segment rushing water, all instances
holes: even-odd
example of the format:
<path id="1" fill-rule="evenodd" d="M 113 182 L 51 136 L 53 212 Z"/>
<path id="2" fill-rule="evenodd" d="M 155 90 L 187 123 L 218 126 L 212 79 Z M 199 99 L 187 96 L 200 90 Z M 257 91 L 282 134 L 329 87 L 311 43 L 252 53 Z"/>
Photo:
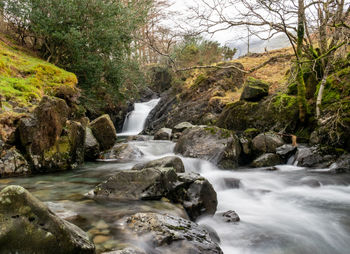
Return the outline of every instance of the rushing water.
<path id="1" fill-rule="evenodd" d="M 125 120 L 122 131 L 123 132 L 118 135 L 125 136 L 138 135 L 139 133 L 143 131 L 144 127 L 147 117 L 151 111 L 158 103 L 160 99 L 154 99 L 144 103 L 135 103 L 134 106 L 134 110 L 128 114 L 128 115 Z"/>
<path id="2" fill-rule="evenodd" d="M 278 170 L 274 171 L 244 168 L 233 170 L 221 170 L 208 161 L 181 157 L 187 172 L 197 172 L 207 178 L 213 185 L 218 195 L 218 212 L 233 210 L 239 214 L 241 221 L 237 223 L 226 223 L 217 218 L 200 218 L 199 223 L 208 225 L 215 229 L 221 239 L 221 247 L 226 254 L 346 254 L 350 252 L 350 174 L 330 175 L 323 170 L 313 171 L 289 165 L 278 166 Z M 129 163 L 88 163 L 74 171 L 24 178 L 0 179 L 0 189 L 9 184 L 22 185 L 41 200 L 47 203 L 50 208 L 60 216 L 73 222 L 87 232 L 96 244 L 98 253 L 105 251 L 122 248 L 129 242 L 120 222 L 120 218 L 139 212 L 158 212 L 186 216 L 180 207 L 164 201 L 147 201 L 119 202 L 91 200 L 84 195 L 95 186 L 118 171 L 129 169 L 137 163 L 156 159 L 173 154 L 175 143 L 168 141 L 152 141 L 130 141 L 143 152 L 143 157 Z M 141 132 L 146 118 L 150 110 L 157 104 L 158 100 L 153 100 L 148 103 L 137 104 L 125 123 L 123 135 L 137 134 Z M 240 179 L 240 188 L 233 189 L 225 184 L 227 177 Z"/>
<path id="3" fill-rule="evenodd" d="M 287 165 L 279 167 L 278 171 L 266 171 L 259 169 L 220 170 L 214 165 L 204 160 L 185 158 L 181 157 L 184 162 L 186 171 L 200 173 L 212 183 L 218 195 L 218 212 L 234 210 L 239 214 L 241 221 L 237 223 L 226 223 L 214 218 L 202 218 L 199 223 L 208 225 L 215 229 L 221 238 L 221 246 L 225 254 L 245 253 L 312 254 L 318 253 L 323 254 L 345 254 L 350 252 L 350 174 L 333 175 L 317 172 L 311 172 L 305 169 Z M 119 170 L 129 169 L 136 163 L 155 159 L 173 154 L 174 143 L 167 141 L 131 141 L 145 154 L 140 160 L 125 164 L 115 163 L 88 163 L 76 171 L 25 178 L 4 179 L 0 181 L 1 188 L 8 184 L 18 184 L 24 186 L 40 199 L 48 203 L 51 208 L 61 216 L 68 218 L 88 232 L 97 245 L 99 251 L 121 247 L 127 240 L 122 231 L 118 220 L 124 216 L 140 211 L 155 211 L 176 214 L 181 214 L 181 209 L 166 202 L 157 201 L 123 202 L 111 202 L 90 200 L 83 195 L 97 184 Z M 225 185 L 224 179 L 233 177 L 241 180 L 240 189 L 231 189 Z M 321 183 L 319 187 L 311 187 L 306 184 L 317 182 Z"/>

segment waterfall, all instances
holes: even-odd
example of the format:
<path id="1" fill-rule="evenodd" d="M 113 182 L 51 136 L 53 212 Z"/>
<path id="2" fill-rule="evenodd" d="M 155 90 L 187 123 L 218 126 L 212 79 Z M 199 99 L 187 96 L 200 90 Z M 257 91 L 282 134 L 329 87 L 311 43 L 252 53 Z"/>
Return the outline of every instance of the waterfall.
<path id="1" fill-rule="evenodd" d="M 128 114 L 126 118 L 123 126 L 122 133 L 119 134 L 119 136 L 130 136 L 137 135 L 143 131 L 146 120 L 149 114 L 152 110 L 158 103 L 160 99 L 154 99 L 147 102 L 141 103 L 135 103 L 134 106 L 134 110 Z"/>

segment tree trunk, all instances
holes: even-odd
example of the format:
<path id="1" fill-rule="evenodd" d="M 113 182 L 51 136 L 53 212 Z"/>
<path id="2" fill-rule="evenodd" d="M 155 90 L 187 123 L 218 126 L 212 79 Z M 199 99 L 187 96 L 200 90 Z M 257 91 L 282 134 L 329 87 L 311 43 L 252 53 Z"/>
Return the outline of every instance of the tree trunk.
<path id="1" fill-rule="evenodd" d="M 329 61 L 324 72 L 323 78 L 322 79 L 320 83 L 320 87 L 318 93 L 316 104 L 316 119 L 319 119 L 320 117 L 320 108 L 322 101 L 322 100 L 324 89 L 327 79 L 330 67 Z"/>
<path id="2" fill-rule="evenodd" d="M 297 45 L 297 77 L 296 77 L 298 92 L 297 101 L 298 99 L 299 113 L 299 120 L 303 123 L 305 122 L 306 118 L 307 111 L 306 92 L 304 77 L 303 78 L 304 74 L 302 68 L 302 50 L 305 31 L 304 24 L 305 26 L 305 15 L 304 0 L 298 0 L 298 14 Z"/>

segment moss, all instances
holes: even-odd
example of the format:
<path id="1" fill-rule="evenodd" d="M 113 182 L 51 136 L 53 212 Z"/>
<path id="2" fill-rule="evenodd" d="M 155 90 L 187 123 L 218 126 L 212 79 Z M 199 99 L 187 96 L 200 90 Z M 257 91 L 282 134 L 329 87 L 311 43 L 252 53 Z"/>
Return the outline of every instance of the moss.
<path id="1" fill-rule="evenodd" d="M 200 84 L 204 82 L 208 79 L 207 75 L 203 74 L 199 74 L 195 80 L 192 85 L 192 87 L 196 87 L 200 85 Z"/>
<path id="2" fill-rule="evenodd" d="M 10 107 L 18 106 L 19 107 L 30 107 L 40 101 L 43 95 L 54 95 L 56 88 L 64 86 L 75 87 L 77 83 L 77 79 L 75 75 L 36 57 L 30 55 L 12 45 L 7 44 L 4 42 L 0 41 L 0 93 L 5 101 L 11 101 Z"/>
<path id="3" fill-rule="evenodd" d="M 283 93 L 277 95 L 274 100 L 273 105 L 277 110 L 283 110 L 281 109 L 288 111 L 289 109 L 293 109 L 297 103 L 297 97 L 288 95 Z"/>
<path id="4" fill-rule="evenodd" d="M 45 159 L 49 159 L 53 157 L 58 154 L 64 158 L 68 158 L 70 153 L 71 145 L 68 137 L 66 136 L 62 137 L 56 142 L 56 144 L 46 151 L 45 151 L 44 155 Z"/>

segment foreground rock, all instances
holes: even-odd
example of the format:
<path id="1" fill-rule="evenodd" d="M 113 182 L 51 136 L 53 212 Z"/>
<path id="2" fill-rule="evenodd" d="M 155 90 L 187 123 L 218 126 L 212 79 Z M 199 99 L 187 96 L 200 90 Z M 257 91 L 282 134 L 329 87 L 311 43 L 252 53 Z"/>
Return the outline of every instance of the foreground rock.
<path id="1" fill-rule="evenodd" d="M 18 130 L 21 144 L 26 153 L 26 158 L 35 172 L 44 172 L 71 169 L 82 163 L 84 158 L 84 151 L 85 129 L 80 123 L 72 121 L 67 121 L 68 116 L 70 111 L 65 101 L 57 98 L 44 96 L 40 103 L 31 116 L 20 120 Z"/>
<path id="2" fill-rule="evenodd" d="M 139 237 L 158 252 L 166 254 L 175 253 L 193 254 L 219 254 L 223 253 L 219 246 L 211 239 L 208 232 L 197 224 L 187 220 L 178 217 L 153 213 L 139 213 L 127 218 L 126 222 L 126 226 L 130 231 L 133 234 Z"/>
<path id="3" fill-rule="evenodd" d="M 105 114 L 96 119 L 90 123 L 89 127 L 90 127 L 99 144 L 102 151 L 107 150 L 113 147 L 117 139 L 116 131 L 112 121 L 109 116 L 109 115 Z"/>
<path id="4" fill-rule="evenodd" d="M 54 214 L 41 202 L 34 197 L 27 191 L 23 188 L 19 186 L 9 186 L 0 191 L 0 253 L 7 253 L 11 250 L 11 253 L 30 253 L 45 254 L 49 253 L 66 254 L 90 254 L 95 253 L 95 246 L 90 242 L 86 233 L 76 226 L 59 218 Z"/>
<path id="5" fill-rule="evenodd" d="M 283 139 L 277 134 L 273 133 L 262 133 L 255 137 L 252 141 L 254 150 L 260 153 L 275 153 L 277 148 L 285 144 L 284 143 Z"/>
<path id="6" fill-rule="evenodd" d="M 175 156 L 169 156 L 148 162 L 135 165 L 132 169 L 133 170 L 141 170 L 147 168 L 174 168 L 177 173 L 183 173 L 185 172 L 185 168 L 183 163 L 181 159 L 179 157 Z"/>
<path id="7" fill-rule="evenodd" d="M 0 178 L 5 177 L 9 177 L 26 175 L 31 173 L 31 171 L 27 162 L 23 156 L 15 149 L 15 147 L 10 148 L 12 149 L 0 151 Z"/>
<path id="8" fill-rule="evenodd" d="M 110 150 L 106 152 L 105 152 L 101 155 L 101 159 L 115 160 L 116 161 L 120 163 L 127 163 L 139 158 L 144 154 L 136 147 L 131 144 L 119 144 L 115 146 Z"/>
<path id="9" fill-rule="evenodd" d="M 248 78 L 247 82 L 246 82 L 245 86 L 241 95 L 241 100 L 249 101 L 254 102 L 258 101 L 267 96 L 268 94 L 269 89 L 269 85 L 266 83 L 262 81 L 251 78 Z"/>
<path id="10" fill-rule="evenodd" d="M 98 158 L 100 151 L 100 146 L 98 142 L 94 136 L 91 129 L 88 127 L 86 128 L 85 141 L 84 148 L 85 160 L 88 161 L 92 161 Z"/>
<path id="11" fill-rule="evenodd" d="M 166 128 L 161 128 L 160 130 L 156 132 L 154 136 L 154 140 L 170 140 L 172 135 L 172 129 Z"/>
<path id="12" fill-rule="evenodd" d="M 182 204 L 190 218 L 194 220 L 202 215 L 214 215 L 217 205 L 217 198 L 216 193 L 211 184 L 204 178 L 197 174 L 191 174 L 181 173 L 177 174 L 175 168 L 146 168 L 141 170 L 120 171 L 106 181 L 97 186 L 94 190 L 89 193 L 90 197 L 114 200 L 158 200 L 165 197 L 174 203 L 178 203 Z"/>
<path id="13" fill-rule="evenodd" d="M 277 165 L 283 162 L 279 156 L 279 155 L 271 153 L 267 153 L 262 155 L 253 161 L 252 166 L 257 168 L 264 167 L 268 167 Z"/>
<path id="14" fill-rule="evenodd" d="M 234 132 L 216 127 L 197 127 L 187 129 L 180 138 L 177 143 L 175 147 L 175 152 L 183 155 L 189 157 L 205 159 L 220 166 L 224 168 L 233 168 L 237 167 L 238 163 L 239 156 L 241 151 L 240 143 L 238 137 L 234 133 Z"/>

